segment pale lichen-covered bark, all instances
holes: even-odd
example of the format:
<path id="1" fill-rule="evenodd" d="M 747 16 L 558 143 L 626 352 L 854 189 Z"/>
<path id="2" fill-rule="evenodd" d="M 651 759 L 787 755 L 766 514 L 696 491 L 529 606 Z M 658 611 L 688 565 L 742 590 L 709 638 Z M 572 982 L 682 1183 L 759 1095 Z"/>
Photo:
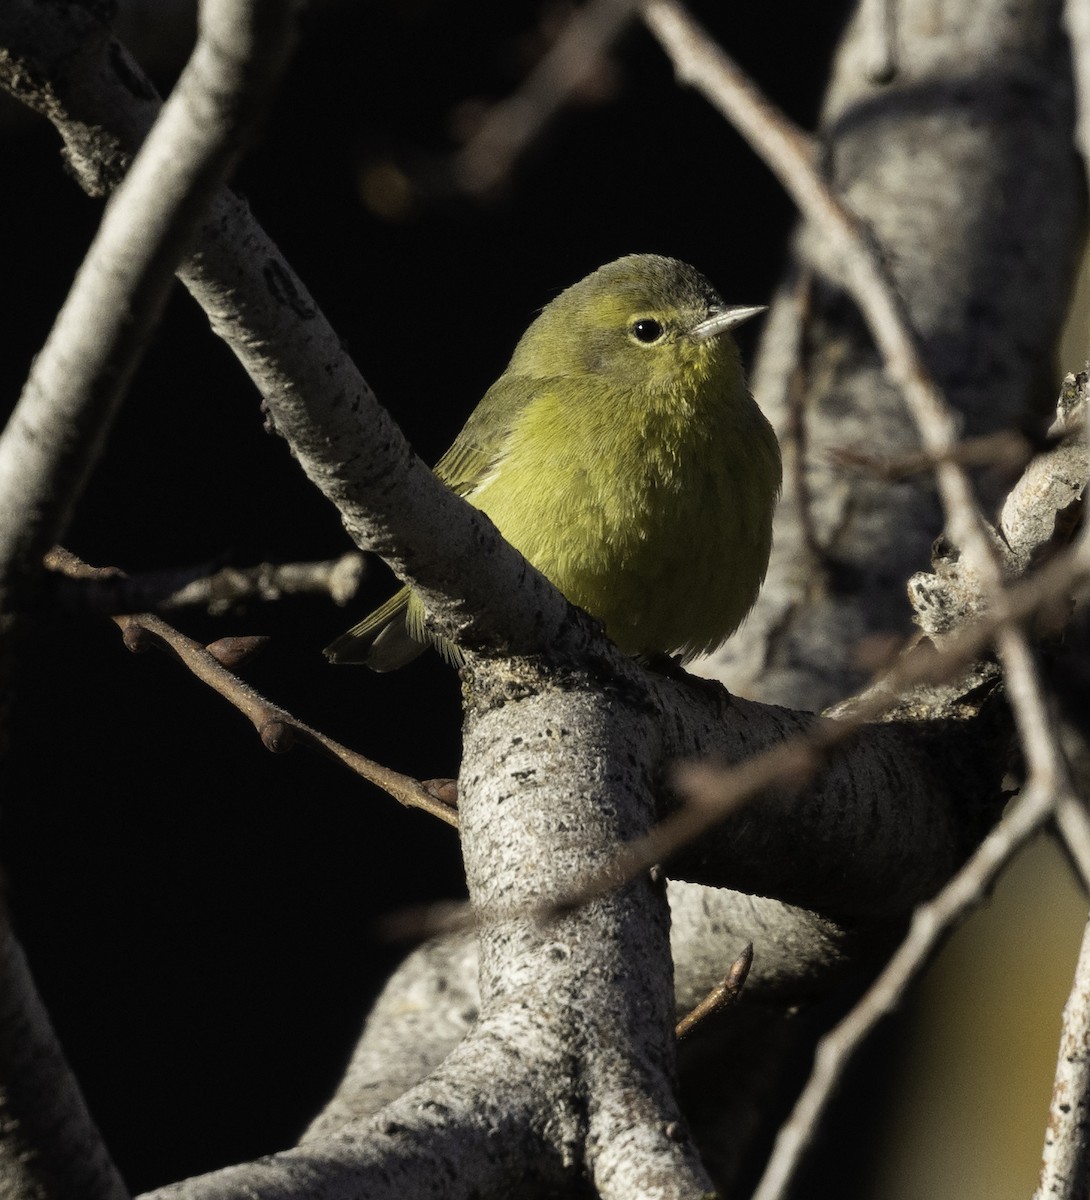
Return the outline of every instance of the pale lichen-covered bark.
<path id="1" fill-rule="evenodd" d="M 7 927 L 0 939 L 0 1112 L 0 1196 L 5 1200 L 23 1200 L 28 1197 L 62 1200 L 125 1200 L 128 1193 L 104 1146 L 70 1070 L 34 986 L 25 958 Z"/>

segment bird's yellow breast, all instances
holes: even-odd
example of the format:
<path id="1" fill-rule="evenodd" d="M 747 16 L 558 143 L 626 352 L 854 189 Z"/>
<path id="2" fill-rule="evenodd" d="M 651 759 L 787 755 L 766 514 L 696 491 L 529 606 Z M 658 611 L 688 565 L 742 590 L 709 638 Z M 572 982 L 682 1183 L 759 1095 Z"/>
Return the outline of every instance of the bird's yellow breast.
<path id="1" fill-rule="evenodd" d="M 772 429 L 749 396 L 739 370 L 735 382 L 725 388 L 695 374 L 662 390 L 618 391 L 590 375 L 578 381 L 575 404 L 571 378 L 555 389 L 536 380 L 534 401 L 518 415 L 495 467 L 465 497 L 489 516 L 504 535 L 570 599 L 603 622 L 608 635 L 628 653 L 676 653 L 687 659 L 716 647 L 737 627 L 754 601 L 766 568 L 771 540 L 771 510 L 779 485 L 779 455 Z"/>

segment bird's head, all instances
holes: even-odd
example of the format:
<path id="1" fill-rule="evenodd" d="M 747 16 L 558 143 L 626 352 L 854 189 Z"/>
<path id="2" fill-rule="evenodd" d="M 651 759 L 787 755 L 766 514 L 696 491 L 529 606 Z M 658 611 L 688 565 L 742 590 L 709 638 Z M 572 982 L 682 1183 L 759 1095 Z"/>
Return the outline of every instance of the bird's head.
<path id="1" fill-rule="evenodd" d="M 605 265 L 561 293 L 540 314 L 524 334 L 508 369 L 514 374 L 539 378 L 598 374 L 623 391 L 668 391 L 686 383 L 721 377 L 742 378 L 737 348 L 729 331 L 765 309 L 761 306 L 727 306 L 704 276 L 683 261 L 656 255 L 630 255 Z"/>

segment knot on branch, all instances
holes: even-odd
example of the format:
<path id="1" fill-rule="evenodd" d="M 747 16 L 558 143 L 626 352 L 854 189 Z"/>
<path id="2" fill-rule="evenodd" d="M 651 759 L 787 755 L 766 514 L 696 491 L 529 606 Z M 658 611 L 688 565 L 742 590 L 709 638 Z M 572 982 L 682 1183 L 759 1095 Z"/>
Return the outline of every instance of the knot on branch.
<path id="1" fill-rule="evenodd" d="M 495 660 L 473 656 L 462 671 L 463 697 L 467 708 L 479 715 L 540 695 L 545 688 L 563 694 L 590 692 L 605 695 L 615 704 L 626 706 L 636 714 L 655 715 L 657 709 L 638 663 L 611 647 L 606 653 L 557 662 L 537 656 L 519 656 Z"/>

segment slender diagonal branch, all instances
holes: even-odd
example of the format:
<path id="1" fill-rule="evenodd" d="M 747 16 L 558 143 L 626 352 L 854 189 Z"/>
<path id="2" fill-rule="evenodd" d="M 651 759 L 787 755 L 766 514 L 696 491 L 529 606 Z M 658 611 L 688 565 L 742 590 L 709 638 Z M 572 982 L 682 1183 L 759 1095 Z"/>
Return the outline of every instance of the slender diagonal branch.
<path id="1" fill-rule="evenodd" d="M 1090 1190 L 1090 922 L 1083 937 L 1071 992 L 1063 1010 L 1063 1022 L 1057 1066 L 1042 1157 L 1041 1173 L 1033 1200 L 1082 1200 Z"/>
<path id="2" fill-rule="evenodd" d="M 208 203 L 229 172 L 261 113 L 286 61 L 300 0 L 263 4 L 234 0 L 230 3 L 202 5 L 199 38 L 189 64 L 103 220 L 0 441 L 0 610 L 10 612 L 22 586 L 37 575 L 44 552 L 61 538 L 102 447 L 131 375 L 159 318 L 177 268 L 201 221 Z"/>
<path id="3" fill-rule="evenodd" d="M 112 618 L 122 631 L 127 647 L 137 652 L 156 646 L 167 650 L 187 667 L 193 674 L 247 717 L 254 726 L 267 749 L 279 753 L 287 751 L 297 742 L 311 745 L 377 786 L 404 806 L 420 809 L 455 827 L 458 823 L 456 809 L 438 799 L 420 782 L 373 761 L 309 726 L 281 707 L 268 700 L 230 670 L 215 649 L 194 641 L 154 614 L 129 614 Z M 76 578 L 94 578 L 104 571 L 84 563 L 68 551 L 56 547 L 48 557 L 49 566 Z M 104 569 L 109 575 L 116 575 L 112 569 Z"/>

